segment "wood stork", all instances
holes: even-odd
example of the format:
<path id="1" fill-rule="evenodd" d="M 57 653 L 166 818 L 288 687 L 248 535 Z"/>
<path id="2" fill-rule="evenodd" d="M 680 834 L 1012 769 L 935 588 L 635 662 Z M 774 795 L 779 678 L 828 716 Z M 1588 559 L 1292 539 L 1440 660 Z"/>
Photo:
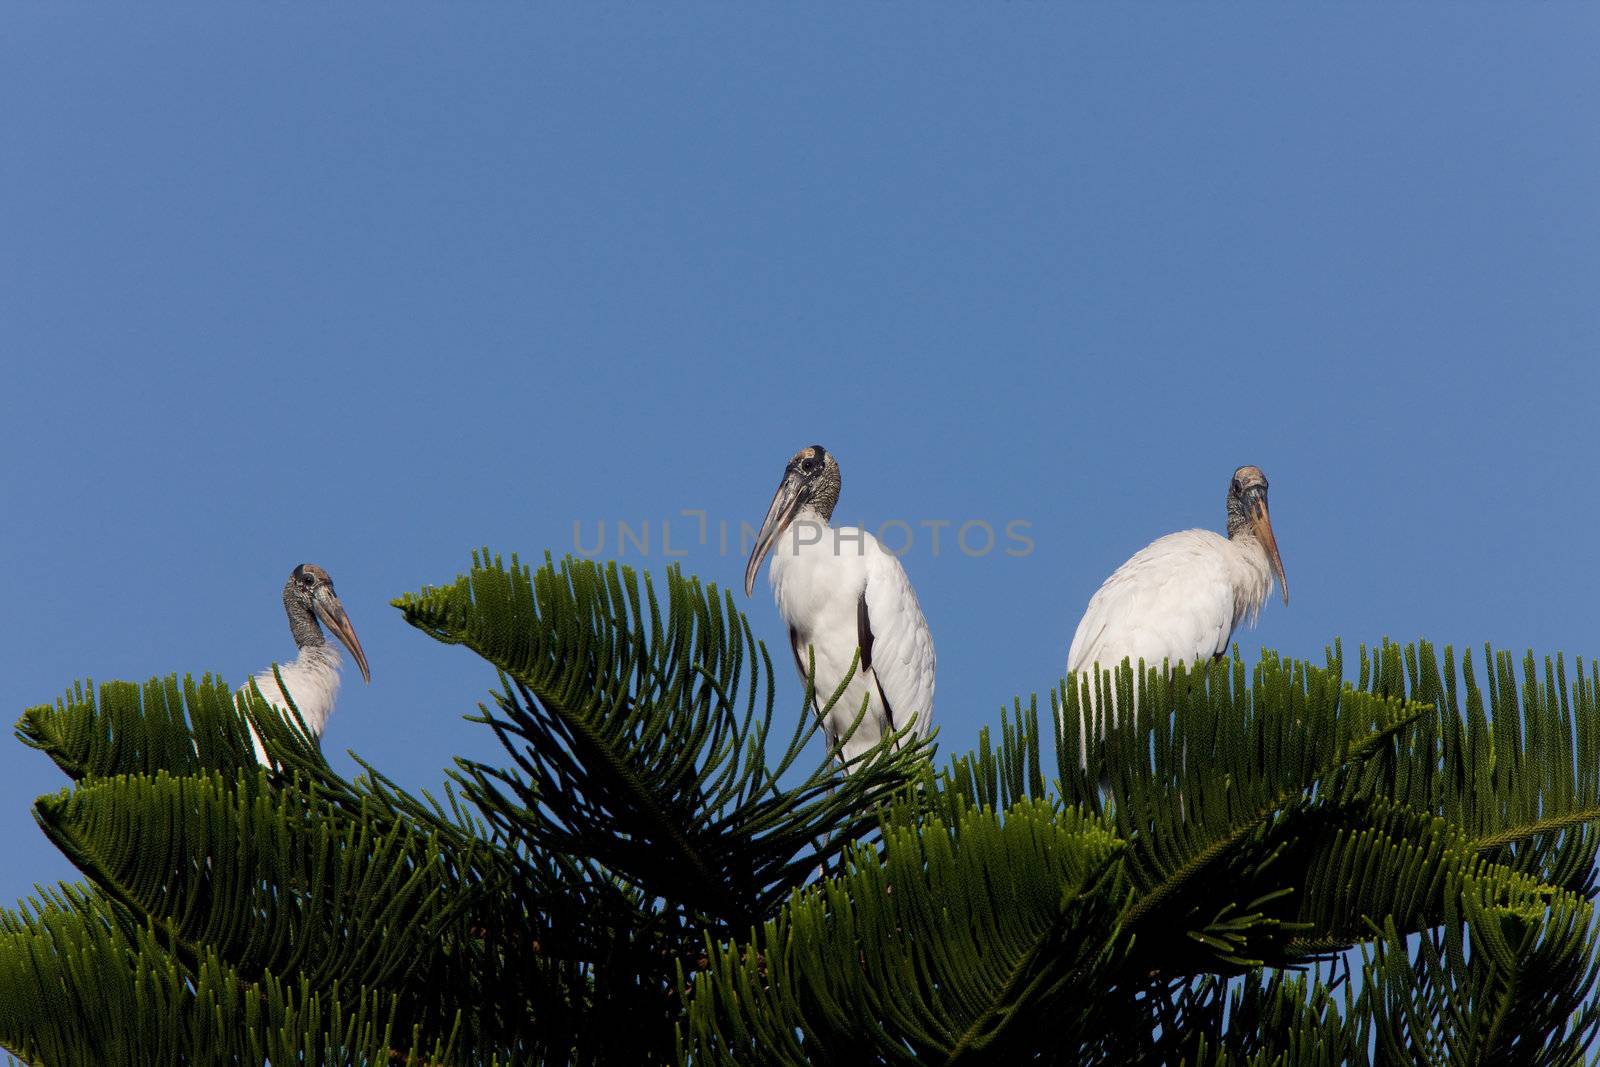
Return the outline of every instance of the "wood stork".
<path id="1" fill-rule="evenodd" d="M 1267 509 L 1267 479 L 1258 467 L 1246 465 L 1235 470 L 1227 496 L 1227 538 L 1199 528 L 1162 536 L 1129 559 L 1106 580 L 1092 598 L 1070 644 L 1067 671 L 1115 669 L 1127 657 L 1137 671 L 1141 657 L 1150 668 L 1225 656 L 1233 629 L 1245 617 L 1253 624 L 1277 577 L 1286 606 L 1289 591 Z"/>
<path id="2" fill-rule="evenodd" d="M 355 631 L 326 571 L 316 564 L 303 563 L 294 568 L 283 589 L 283 602 L 291 633 L 300 652 L 293 663 L 278 665 L 283 684 L 281 688 L 271 668 L 255 675 L 253 681 L 262 697 L 290 718 L 288 697 L 314 736 L 320 737 L 332 712 L 340 683 L 341 658 L 337 649 L 326 640 L 321 626 L 325 625 L 353 655 L 365 681 L 370 682 L 368 662 Z M 251 740 L 258 762 L 267 763 L 265 751 L 252 727 Z"/>
<path id="3" fill-rule="evenodd" d="M 745 571 L 745 590 L 748 597 L 764 557 L 772 555 L 769 578 L 780 615 L 788 626 L 789 643 L 802 679 L 806 679 L 811 655 L 815 657 L 815 709 L 820 713 L 845 677 L 859 648 L 861 657 L 855 674 L 823 722 L 824 733 L 845 765 L 876 745 L 886 734 L 914 723 L 914 737 L 927 736 L 932 720 L 936 658 L 931 635 L 903 566 L 869 531 L 855 527 L 832 528 L 829 523 L 841 489 L 838 461 L 819 444 L 801 450 L 789 461 L 756 540 Z M 845 739 L 859 715 L 860 725 Z"/>

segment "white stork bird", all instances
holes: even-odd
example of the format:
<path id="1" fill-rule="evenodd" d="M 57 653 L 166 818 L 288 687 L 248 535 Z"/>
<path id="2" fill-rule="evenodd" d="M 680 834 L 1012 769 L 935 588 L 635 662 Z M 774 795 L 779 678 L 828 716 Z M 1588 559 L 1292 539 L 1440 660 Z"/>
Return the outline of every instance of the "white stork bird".
<path id="1" fill-rule="evenodd" d="M 866 529 L 828 526 L 841 489 L 840 469 L 834 457 L 818 444 L 801 450 L 790 460 L 759 532 L 745 572 L 745 592 L 750 596 L 762 561 L 771 552 L 770 581 L 801 678 L 806 680 L 811 654 L 815 656 L 815 707 L 820 713 L 844 679 L 859 648 L 858 669 L 822 724 L 831 747 L 847 766 L 888 734 L 914 723 L 914 737 L 925 737 L 931 726 L 934 694 L 935 654 L 930 632 L 903 566 Z M 859 715 L 860 725 L 845 739 Z"/>
<path id="2" fill-rule="evenodd" d="M 1114 670 L 1127 657 L 1136 671 L 1141 657 L 1150 668 L 1225 656 L 1232 630 L 1246 617 L 1253 624 L 1277 577 L 1285 606 L 1288 602 L 1287 583 L 1268 513 L 1266 477 L 1258 467 L 1246 465 L 1235 470 L 1227 496 L 1227 538 L 1199 528 L 1160 537 L 1121 565 L 1092 596 L 1068 651 L 1067 671 Z"/>
<path id="3" fill-rule="evenodd" d="M 281 688 L 271 668 L 257 674 L 252 680 L 263 698 L 290 718 L 289 697 L 312 734 L 319 739 L 333 710 L 340 683 L 341 654 L 324 637 L 323 624 L 351 651 L 365 681 L 371 682 L 366 656 L 347 614 L 334 591 L 332 580 L 323 567 L 305 562 L 294 569 L 284 587 L 283 600 L 290 630 L 300 653 L 294 662 L 277 667 L 284 683 Z M 251 740 L 258 762 L 267 763 L 264 748 L 252 727 Z"/>

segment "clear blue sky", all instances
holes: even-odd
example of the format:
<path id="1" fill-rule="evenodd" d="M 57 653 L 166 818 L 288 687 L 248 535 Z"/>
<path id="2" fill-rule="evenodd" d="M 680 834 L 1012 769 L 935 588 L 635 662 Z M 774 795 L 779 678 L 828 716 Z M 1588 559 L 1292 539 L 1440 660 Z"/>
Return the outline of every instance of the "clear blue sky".
<path id="1" fill-rule="evenodd" d="M 693 573 L 732 586 L 745 561 L 718 551 L 715 522 L 759 522 L 789 454 L 820 441 L 841 458 L 844 521 L 907 521 L 919 536 L 905 560 L 938 644 L 938 717 L 946 750 L 967 748 L 1008 698 L 1052 685 L 1087 597 L 1117 564 L 1160 533 L 1223 523 L 1227 478 L 1241 462 L 1264 467 L 1293 601 L 1270 604 L 1242 647 L 1316 658 L 1336 634 L 1598 653 L 1600 373 L 1600 8 L 1571 5 L 622 5 L 86 5 L 15 5 L 0 32 L 0 427 L 0 600 L 5 606 L 4 720 L 76 681 L 215 670 L 234 683 L 293 651 L 278 598 L 289 568 L 306 559 L 329 569 L 370 654 L 373 684 L 348 679 L 324 746 L 340 768 L 353 748 L 412 787 L 436 787 L 452 754 L 490 754 L 487 732 L 462 721 L 495 682 L 478 660 L 406 628 L 388 600 L 459 573 L 477 544 L 534 555 L 573 547 L 573 525 L 652 523 L 651 569 L 663 569 L 662 520 Z M 32 824 L 31 799 L 65 784 L 44 758 L 8 738 L 0 742 L 0 904 L 72 873 Z M 1027 522 L 1032 554 L 972 556 L 929 541 L 931 521 Z M 758 634 L 781 635 L 764 582 L 749 608 Z M 683 508 L 706 510 L 713 537 L 698 546 Z"/>

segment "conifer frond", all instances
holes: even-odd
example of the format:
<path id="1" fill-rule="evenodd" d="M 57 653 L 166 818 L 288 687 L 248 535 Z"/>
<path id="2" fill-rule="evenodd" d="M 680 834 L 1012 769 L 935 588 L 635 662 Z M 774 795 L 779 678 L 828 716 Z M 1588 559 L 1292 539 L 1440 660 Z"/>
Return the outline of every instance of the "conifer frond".
<path id="1" fill-rule="evenodd" d="M 1416 729 L 1396 738 L 1391 752 L 1375 763 L 1372 790 L 1441 817 L 1463 828 L 1487 856 L 1575 892 L 1593 894 L 1600 832 L 1600 667 L 1577 662 L 1570 685 L 1563 656 L 1545 657 L 1541 666 L 1530 652 L 1523 657 L 1520 689 L 1512 655 L 1485 649 L 1483 663 L 1491 665 L 1481 682 L 1470 651 L 1457 667 L 1454 651 L 1446 645 L 1441 661 L 1427 642 L 1405 648 L 1386 642 L 1372 655 L 1361 649 L 1361 676 L 1374 692 L 1404 694 L 1434 706 Z"/>
<path id="2" fill-rule="evenodd" d="M 876 827 L 873 801 L 912 779 L 924 748 L 916 744 L 883 752 L 841 780 L 832 761 L 822 761 L 787 789 L 776 785 L 798 762 L 817 721 L 813 713 L 800 712 L 772 768 L 768 767 L 774 700 L 771 661 L 731 598 L 669 569 L 663 606 L 652 583 L 627 568 L 570 559 L 532 571 L 513 557 L 509 566 L 483 552 L 456 584 L 396 600 L 408 621 L 443 642 L 465 644 L 504 674 L 505 686 L 483 718 L 506 748 L 512 767 L 463 763 L 462 788 L 496 832 L 528 849 L 584 857 L 657 897 L 735 931 L 760 921 L 816 868 Z"/>
<path id="3" fill-rule="evenodd" d="M 683 1055 L 701 1063 L 857 1063 L 995 1062 L 1028 1054 L 1047 1031 L 1068 1050 L 1080 1041 L 1093 1045 L 1102 1030 L 1092 1019 L 1116 991 L 1105 977 L 1117 961 L 1115 915 L 1123 894 L 1113 870 L 1122 846 L 1098 819 L 1073 809 L 1058 813 L 1049 803 L 1024 801 L 1010 809 L 1003 820 L 992 810 L 968 810 L 957 824 L 885 825 L 883 855 L 866 846 L 854 847 L 844 876 L 797 893 L 751 942 L 715 948 L 707 972 L 694 976 L 688 1016 L 680 1037 Z"/>
<path id="4" fill-rule="evenodd" d="M 1370 1061 L 1370 1019 L 1353 1008 L 1354 991 L 1347 960 L 1339 959 L 1317 968 L 1303 971 L 1255 970 L 1233 982 L 1228 995 L 1228 1023 L 1224 1028 L 1220 1014 L 1197 1037 L 1191 1062 L 1219 1067 L 1365 1067 Z"/>
<path id="5" fill-rule="evenodd" d="M 287 980 L 270 972 L 248 979 L 207 948 L 190 969 L 180 965 L 160 931 L 133 923 L 114 904 L 74 887 L 63 887 L 22 913 L 0 912 L 0 1040 L 28 1062 L 55 1065 L 121 1064 L 157 1067 L 186 1062 L 305 1063 L 367 1067 L 379 1064 L 454 1064 L 463 1062 L 447 1037 L 433 1041 L 399 1022 L 397 1004 L 380 994 L 336 982 L 318 987 L 306 978 Z"/>
<path id="6" fill-rule="evenodd" d="M 968 806 L 1004 810 L 1024 799 L 1037 800 L 1049 797 L 1042 771 L 1039 723 L 1036 700 L 1025 710 L 1017 699 L 1010 712 L 1001 708 L 1000 745 L 993 746 L 988 726 L 980 728 L 978 749 L 971 753 L 954 758 L 943 776 L 944 789 L 951 797 L 958 797 Z"/>
<path id="7" fill-rule="evenodd" d="M 1094 697 L 1081 677 L 1055 699 L 1059 764 L 1065 791 L 1095 807 L 1104 803 L 1129 846 L 1125 862 L 1136 894 L 1127 923 L 1187 935 L 1218 953 L 1219 963 L 1292 962 L 1295 953 L 1343 949 L 1368 937 L 1365 916 L 1391 915 L 1408 931 L 1440 921 L 1442 877 L 1480 856 L 1503 882 L 1518 870 L 1544 882 L 1584 891 L 1593 879 L 1595 820 L 1600 817 L 1600 771 L 1582 760 L 1599 758 L 1600 716 L 1591 679 L 1566 690 L 1559 658 L 1538 679 L 1530 655 L 1520 701 L 1504 655 L 1493 691 L 1485 701 L 1467 664 L 1459 685 L 1449 652 L 1441 675 L 1429 645 L 1409 650 L 1409 671 L 1395 645 L 1370 664 L 1363 649 L 1360 688 L 1344 683 L 1337 648 L 1322 669 L 1265 655 L 1247 682 L 1241 661 L 1171 671 L 1123 669 L 1102 675 Z M 1113 722 L 1083 720 L 1105 735 L 1083 759 L 1079 709 L 1134 708 Z M 1453 703 L 1458 690 L 1468 705 L 1463 715 Z M 1286 937 L 1302 925 L 1316 935 Z M 1105 798 L 1094 785 L 1099 779 L 1110 784 Z"/>
<path id="8" fill-rule="evenodd" d="M 352 784 L 333 772 L 304 728 L 256 697 L 239 702 L 221 684 L 183 685 L 171 679 L 101 687 L 98 707 L 91 698 L 28 716 L 21 727 L 42 726 L 29 738 L 81 778 L 75 793 L 41 799 L 37 812 L 47 833 L 99 886 L 112 913 L 153 931 L 189 986 L 203 951 L 213 951 L 245 975 L 271 974 L 326 990 L 332 983 L 381 997 L 405 1033 L 421 1025 L 436 1033 L 464 1012 L 479 1059 L 528 1054 L 547 1045 L 530 1038 L 530 1026 L 549 1037 L 559 1060 L 581 1040 L 583 1003 L 593 998 L 593 980 L 578 959 L 593 959 L 625 912 L 597 906 L 582 884 L 552 864 L 515 863 L 483 842 L 481 821 L 447 792 L 449 807 L 408 795 L 374 770 Z M 209 770 L 200 756 L 207 728 L 242 761 L 219 759 L 228 771 Z M 261 768 L 250 751 L 240 710 L 248 716 L 277 767 Z M 189 774 L 99 775 L 119 765 L 186 768 Z M 87 713 L 100 717 L 91 730 L 62 728 Z M 528 945 L 542 945 L 541 954 L 526 959 Z M 461 1004 L 474 987 L 485 995 Z M 508 1014 L 506 999 L 522 1005 Z"/>
<path id="9" fill-rule="evenodd" d="M 423 960 L 425 952 L 473 902 L 446 876 L 442 839 L 397 822 L 384 831 L 291 790 L 267 789 L 265 770 L 256 772 L 263 780 L 249 792 L 234 791 L 219 775 L 105 778 L 36 803 L 38 819 L 50 839 L 110 897 L 152 920 L 182 956 L 207 945 L 239 971 L 302 975 L 315 984 L 386 985 L 400 981 Z"/>
<path id="10" fill-rule="evenodd" d="M 206 674 L 197 685 L 191 677 L 153 679 L 141 686 L 122 681 L 98 686 L 80 682 L 55 704 L 27 708 L 17 726 L 17 735 L 25 743 L 46 753 L 71 780 L 127 774 L 154 774 L 162 770 L 177 775 L 213 770 L 228 772 L 257 764 L 230 689 L 219 679 Z"/>
<path id="11" fill-rule="evenodd" d="M 1372 1017 L 1379 1062 L 1476 1063 L 1547 1065 L 1567 1067 L 1588 1063 L 1600 1034 L 1600 1010 L 1594 998 L 1600 975 L 1600 948 L 1592 903 L 1575 894 L 1557 891 L 1543 908 L 1514 907 L 1468 892 L 1445 922 L 1410 945 L 1393 923 L 1384 923 L 1381 937 L 1366 951 L 1363 988 L 1355 1011 Z"/>

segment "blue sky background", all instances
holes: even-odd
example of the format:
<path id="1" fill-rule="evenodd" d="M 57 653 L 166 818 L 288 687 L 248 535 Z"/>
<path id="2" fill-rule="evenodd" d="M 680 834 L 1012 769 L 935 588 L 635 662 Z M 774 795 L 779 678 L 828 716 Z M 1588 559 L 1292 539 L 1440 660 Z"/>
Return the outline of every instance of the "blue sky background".
<path id="1" fill-rule="evenodd" d="M 79 680 L 215 671 L 235 683 L 292 651 L 278 592 L 296 562 L 327 566 L 367 647 L 374 682 L 348 681 L 324 747 L 342 769 L 352 748 L 414 788 L 437 786 L 452 754 L 490 755 L 487 731 L 463 722 L 495 680 L 471 655 L 410 631 L 388 600 L 464 570 L 472 548 L 562 553 L 602 522 L 652 523 L 651 555 L 630 544 L 623 560 L 663 570 L 662 520 L 691 573 L 734 586 L 744 559 L 716 546 L 716 522 L 758 522 L 791 452 L 820 441 L 842 460 L 844 521 L 907 521 L 919 535 L 905 559 L 939 649 L 938 716 L 946 751 L 968 748 L 1009 698 L 1053 685 L 1085 601 L 1113 567 L 1160 533 L 1223 523 L 1227 478 L 1245 461 L 1265 468 L 1293 601 L 1270 604 L 1241 645 L 1320 659 L 1325 643 L 1390 637 L 1598 654 L 1596 408 L 1600 371 L 1600 8 L 1570 5 L 777 5 L 168 6 L 160 9 L 55 3 L 11 7 L 0 32 L 0 427 L 0 601 L 6 605 L 0 707 L 8 721 Z M 31 799 L 65 783 L 41 755 L 0 740 L 0 905 L 73 873 L 32 824 Z M 925 521 L 1028 522 L 1028 556 L 932 551 Z M 763 582 L 749 608 L 758 634 L 782 633 Z M 706 509 L 714 536 L 698 546 L 683 508 Z"/>

